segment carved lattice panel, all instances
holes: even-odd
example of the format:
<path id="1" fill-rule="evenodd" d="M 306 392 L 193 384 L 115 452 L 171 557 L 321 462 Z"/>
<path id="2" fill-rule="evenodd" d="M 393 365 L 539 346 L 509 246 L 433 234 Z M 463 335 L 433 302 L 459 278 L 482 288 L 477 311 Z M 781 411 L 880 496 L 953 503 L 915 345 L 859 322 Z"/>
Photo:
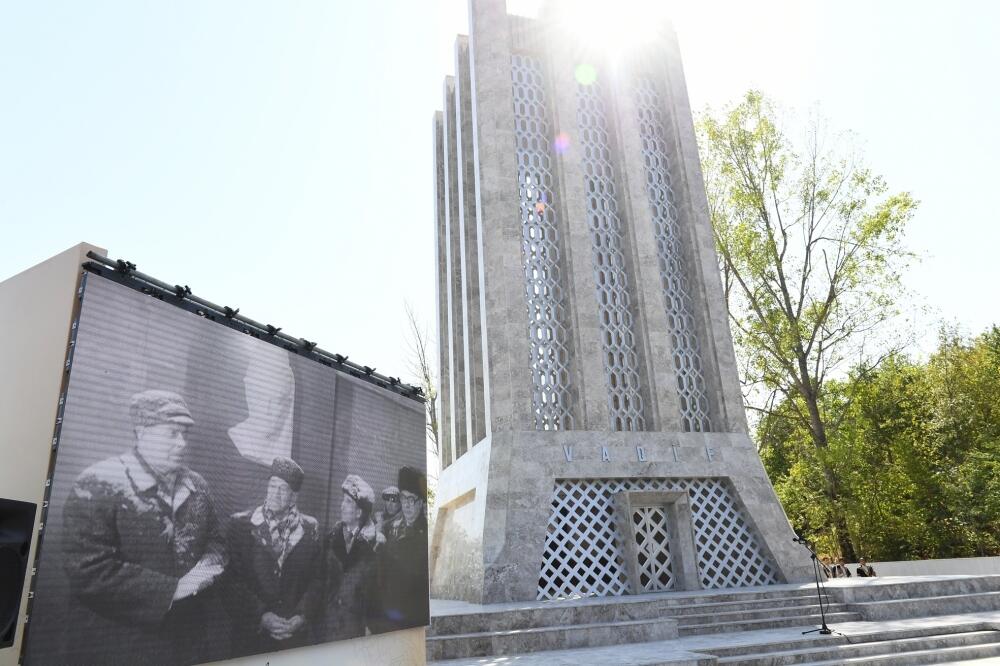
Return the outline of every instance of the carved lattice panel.
<path id="1" fill-rule="evenodd" d="M 671 181 L 669 157 L 660 95 L 650 79 L 640 79 L 636 93 L 647 193 L 652 213 L 660 271 L 673 354 L 683 427 L 685 431 L 710 431 L 712 427 L 703 370 L 703 364 L 681 234 Z"/>
<path id="2" fill-rule="evenodd" d="M 606 383 L 611 429 L 617 431 L 639 431 L 644 429 L 643 402 L 639 388 L 640 384 L 628 276 L 625 268 L 624 239 L 617 201 L 606 112 L 599 83 L 580 85 L 577 92 L 577 119 L 580 132 L 588 224 L 591 236 L 593 267 L 602 335 Z"/>
<path id="3" fill-rule="evenodd" d="M 636 538 L 639 583 L 643 591 L 663 591 L 673 587 L 673 575 L 669 544 L 668 526 L 666 520 L 666 512 L 664 506 L 640 506 L 634 508 L 632 512 L 633 530 Z"/>
<path id="4" fill-rule="evenodd" d="M 533 406 L 536 428 L 540 430 L 564 430 L 572 427 L 569 393 L 570 382 L 568 336 L 565 326 L 564 295 L 560 270 L 559 233 L 553 201 L 553 181 L 550 143 L 552 139 L 547 113 L 543 71 L 538 59 L 515 54 L 512 58 L 512 72 L 517 168 L 522 236 L 522 260 L 525 278 Z"/>
<path id="5" fill-rule="evenodd" d="M 695 533 L 696 556 L 700 582 L 703 588 L 711 589 L 765 585 L 778 582 L 777 568 L 763 550 L 746 517 L 735 501 L 726 481 L 712 478 L 674 479 L 582 479 L 558 480 L 555 485 L 538 586 L 537 599 L 551 599 L 578 596 L 611 596 L 627 594 L 629 590 L 622 538 L 613 509 L 613 495 L 621 491 L 684 491 L 688 493 Z"/>
<path id="6" fill-rule="evenodd" d="M 690 497 L 700 580 L 703 588 L 743 587 L 777 583 L 776 568 L 759 547 L 742 512 L 735 504 L 726 485 L 715 479 L 698 479 L 690 481 L 687 488 Z"/>

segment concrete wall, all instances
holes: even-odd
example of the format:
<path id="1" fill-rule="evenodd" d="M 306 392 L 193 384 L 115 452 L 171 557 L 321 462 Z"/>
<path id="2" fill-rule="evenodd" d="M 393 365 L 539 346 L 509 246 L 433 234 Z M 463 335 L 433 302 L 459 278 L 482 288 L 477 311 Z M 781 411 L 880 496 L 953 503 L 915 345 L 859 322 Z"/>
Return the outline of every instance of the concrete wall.
<path id="1" fill-rule="evenodd" d="M 0 477 L 0 497 L 41 504 L 49 463 L 55 416 L 59 397 L 78 281 L 86 254 L 90 249 L 106 255 L 104 249 L 88 244 L 80 244 L 42 263 L 0 283 L 0 311 L 5 325 L 0 330 L 0 374 L 5 380 L 0 386 Z M 417 628 L 399 632 L 220 662 L 240 666 L 293 666 L 321 663 L 334 663 L 345 666 L 367 666 L 373 664 L 391 664 L 395 666 L 422 666 L 425 662 L 425 628 Z M 27 595 L 26 589 L 23 596 L 18 632 L 13 647 L 0 650 L 0 666 L 16 666 L 20 650 Z M 33 542 L 29 562 L 35 558 Z"/>
<path id="2" fill-rule="evenodd" d="M 5 379 L 0 386 L 0 478 L 0 496 L 37 504 L 36 529 L 40 517 L 50 457 L 55 418 L 62 380 L 80 266 L 89 250 L 104 251 L 94 246 L 81 244 L 0 283 L 0 309 L 5 323 L 0 332 L 0 375 Z M 0 649 L 0 666 L 12 666 L 17 663 L 24 625 L 20 621 L 12 648 Z M 27 588 L 22 595 L 20 614 L 22 621 L 27 605 Z M 28 562 L 34 562 L 35 550 L 33 542 Z"/>
<path id="3" fill-rule="evenodd" d="M 441 474 L 436 491 L 436 518 L 431 535 L 430 569 L 432 598 L 459 598 L 478 603 L 482 602 L 483 558 L 483 535 L 485 528 L 486 504 L 489 479 L 492 439 L 488 436 Z"/>
<path id="4" fill-rule="evenodd" d="M 960 558 L 881 562 L 870 562 L 879 577 L 894 576 L 953 575 L 1000 575 L 1000 557 L 980 557 L 976 558 Z M 850 572 L 855 575 L 858 564 L 848 564 Z"/>

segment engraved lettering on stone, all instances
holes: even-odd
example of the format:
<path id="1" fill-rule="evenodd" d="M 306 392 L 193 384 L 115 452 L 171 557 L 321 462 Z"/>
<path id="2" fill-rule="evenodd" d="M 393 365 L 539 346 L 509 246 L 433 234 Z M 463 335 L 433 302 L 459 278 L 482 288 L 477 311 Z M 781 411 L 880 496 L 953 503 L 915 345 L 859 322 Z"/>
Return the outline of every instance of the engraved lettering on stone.
<path id="1" fill-rule="evenodd" d="M 611 460 L 610 457 L 609 452 L 606 446 L 602 446 L 601 448 L 602 460 L 604 462 L 608 462 Z"/>
<path id="2" fill-rule="evenodd" d="M 671 446 L 673 457 L 674 462 L 680 462 L 679 459 L 678 453 L 679 445 L 675 444 L 672 444 Z"/>
<path id="3" fill-rule="evenodd" d="M 565 458 L 567 462 L 573 462 L 573 447 L 564 445 L 563 448 Z"/>
<path id="4" fill-rule="evenodd" d="M 646 462 L 648 461 L 644 447 L 640 446 L 636 446 L 637 458 L 639 462 Z"/>
<path id="5" fill-rule="evenodd" d="M 713 462 L 714 460 L 715 451 L 711 447 L 707 446 L 706 445 L 705 450 L 708 462 Z"/>

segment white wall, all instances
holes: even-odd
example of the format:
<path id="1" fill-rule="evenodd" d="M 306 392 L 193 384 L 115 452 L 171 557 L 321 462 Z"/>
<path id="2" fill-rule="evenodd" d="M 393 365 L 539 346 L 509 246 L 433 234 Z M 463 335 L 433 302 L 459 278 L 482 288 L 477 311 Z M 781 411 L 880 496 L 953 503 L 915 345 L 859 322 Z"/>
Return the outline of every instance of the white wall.
<path id="1" fill-rule="evenodd" d="M 38 504 L 36 530 L 44 493 L 58 400 L 62 379 L 77 283 L 87 250 L 104 251 L 94 246 L 81 244 L 0 283 L 0 378 L 0 461 L 0 497 Z M 28 590 L 26 585 L 22 597 L 18 628 L 13 647 L 0 649 L 0 666 L 16 665 L 21 643 Z M 35 551 L 33 542 L 28 562 L 34 562 Z"/>
<path id="2" fill-rule="evenodd" d="M 878 576 L 954 575 L 1000 575 L 1000 557 L 981 557 L 977 558 L 961 558 L 882 562 L 870 562 Z M 848 565 L 853 576 L 856 572 L 857 563 Z"/>

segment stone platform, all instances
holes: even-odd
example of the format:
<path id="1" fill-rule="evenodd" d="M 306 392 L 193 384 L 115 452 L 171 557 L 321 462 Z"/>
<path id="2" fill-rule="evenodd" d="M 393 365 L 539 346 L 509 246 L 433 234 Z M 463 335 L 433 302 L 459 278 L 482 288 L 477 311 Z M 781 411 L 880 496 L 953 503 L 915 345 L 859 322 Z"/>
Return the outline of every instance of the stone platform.
<path id="1" fill-rule="evenodd" d="M 837 633 L 829 636 L 801 633 L 820 624 L 820 609 L 814 585 L 794 584 L 749 588 L 536 602 L 478 605 L 452 601 L 432 601 L 432 620 L 427 639 L 428 661 L 439 666 L 497 666 L 515 663 L 519 666 L 586 664 L 624 666 L 744 664 L 762 666 L 785 664 L 878 664 L 887 666 L 963 662 L 1000 664 L 1000 576 L 918 576 L 828 581 L 823 604 L 827 622 Z"/>

